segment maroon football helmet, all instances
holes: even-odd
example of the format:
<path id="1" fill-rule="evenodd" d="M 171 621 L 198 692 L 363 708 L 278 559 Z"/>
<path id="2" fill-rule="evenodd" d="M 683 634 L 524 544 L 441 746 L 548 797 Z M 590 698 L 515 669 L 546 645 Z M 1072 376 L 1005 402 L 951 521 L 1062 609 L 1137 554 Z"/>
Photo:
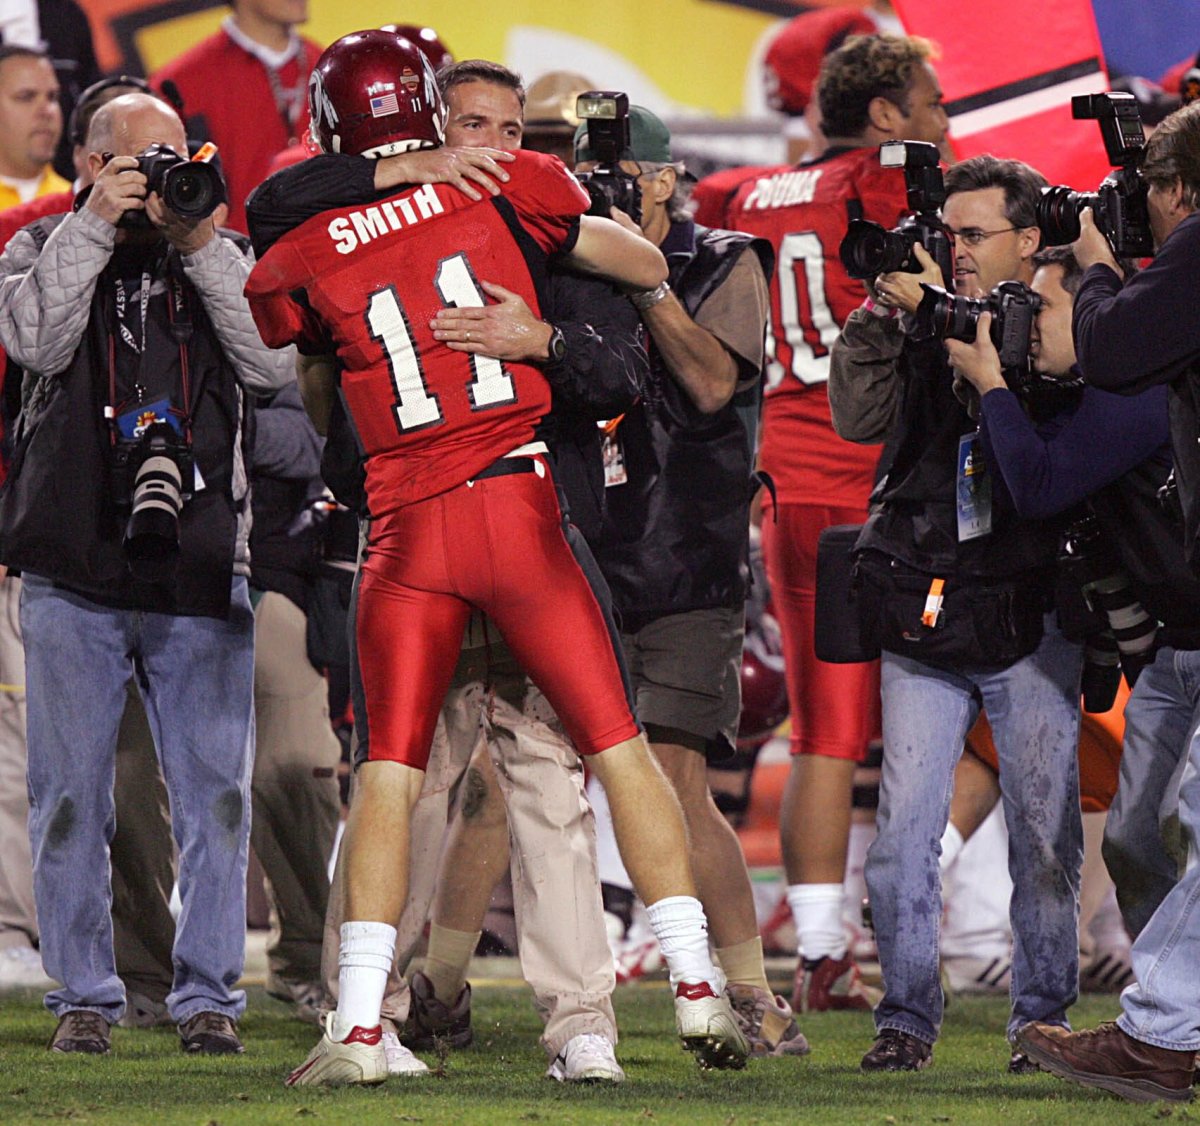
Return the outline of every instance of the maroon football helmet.
<path id="1" fill-rule="evenodd" d="M 742 699 L 737 742 L 739 750 L 753 749 L 766 741 L 788 716 L 788 705 L 781 636 L 777 621 L 769 611 L 765 611 L 754 621 L 747 621 L 741 668 L 741 687 Z"/>
<path id="2" fill-rule="evenodd" d="M 384 24 L 383 30 L 393 32 L 406 38 L 419 47 L 428 59 L 435 72 L 456 60 L 434 28 L 416 24 Z"/>
<path id="3" fill-rule="evenodd" d="M 323 51 L 308 82 L 312 139 L 323 152 L 379 157 L 442 144 L 444 139 L 445 107 L 431 66 L 423 51 L 409 40 L 393 32 L 373 28 L 343 36 Z"/>

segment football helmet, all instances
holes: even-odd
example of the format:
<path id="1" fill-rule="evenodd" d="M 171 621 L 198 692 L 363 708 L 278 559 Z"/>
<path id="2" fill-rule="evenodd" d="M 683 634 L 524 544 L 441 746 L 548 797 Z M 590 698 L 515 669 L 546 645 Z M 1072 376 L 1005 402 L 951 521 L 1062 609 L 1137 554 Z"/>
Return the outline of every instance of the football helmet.
<path id="1" fill-rule="evenodd" d="M 411 41 L 391 31 L 373 29 L 347 34 L 330 45 L 319 58 L 308 81 L 312 140 L 322 152 L 381 157 L 441 145 L 444 140 L 445 108 L 432 67 L 423 51 Z"/>
<path id="2" fill-rule="evenodd" d="M 442 40 L 435 29 L 417 24 L 384 24 L 383 30 L 393 32 L 407 39 L 419 48 L 427 57 L 435 72 L 455 61 L 454 57 Z"/>

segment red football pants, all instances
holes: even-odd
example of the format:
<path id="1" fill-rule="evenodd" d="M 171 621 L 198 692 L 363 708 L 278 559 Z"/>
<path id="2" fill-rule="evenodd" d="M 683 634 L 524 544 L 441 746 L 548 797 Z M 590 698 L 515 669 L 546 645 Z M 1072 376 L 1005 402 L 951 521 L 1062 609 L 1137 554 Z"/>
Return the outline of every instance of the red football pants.
<path id="1" fill-rule="evenodd" d="M 862 762 L 869 742 L 880 730 L 880 697 L 878 662 L 855 664 L 832 664 L 816 659 L 814 648 L 817 543 L 821 530 L 831 525 L 863 523 L 867 512 L 857 508 L 775 504 L 768 498 L 764 504 L 762 542 L 773 610 L 780 625 L 784 651 L 786 684 L 791 720 L 791 754 L 814 754 Z"/>
<path id="2" fill-rule="evenodd" d="M 367 759 L 386 759 L 425 769 L 438 714 L 450 684 L 471 607 L 481 609 L 498 629 L 518 661 L 544 693 L 581 754 L 596 753 L 636 736 L 638 729 L 627 701 L 611 638 L 596 597 L 563 536 L 557 498 L 550 478 L 531 472 L 478 480 L 374 520 L 359 589 L 356 623 L 357 655 L 366 711 Z"/>

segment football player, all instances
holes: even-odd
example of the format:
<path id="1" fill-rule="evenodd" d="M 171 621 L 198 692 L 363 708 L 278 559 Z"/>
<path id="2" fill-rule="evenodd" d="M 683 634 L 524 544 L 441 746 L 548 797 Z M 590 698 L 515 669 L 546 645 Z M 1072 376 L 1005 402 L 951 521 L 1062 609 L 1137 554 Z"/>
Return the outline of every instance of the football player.
<path id="1" fill-rule="evenodd" d="M 773 478 L 775 489 L 764 502 L 763 543 L 770 586 L 783 637 L 791 721 L 792 767 L 780 809 L 783 854 L 800 958 L 792 1004 L 795 1010 L 871 1007 L 849 954 L 841 917 L 854 772 L 879 724 L 877 664 L 832 665 L 815 659 L 813 636 L 817 538 L 825 526 L 864 522 L 879 451 L 842 441 L 833 431 L 826 389 L 829 349 L 843 322 L 867 295 L 862 283 L 849 278 L 837 254 L 852 213 L 892 228 L 908 208 L 902 171 L 880 166 L 877 145 L 890 139 L 942 143 L 948 123 L 926 41 L 892 36 L 854 36 L 825 58 L 816 89 L 829 147 L 816 160 L 763 172 L 740 187 L 725 216 L 726 227 L 769 238 L 776 251 L 777 270 L 772 282 L 767 375 L 760 466 Z"/>
<path id="2" fill-rule="evenodd" d="M 549 407 L 550 388 L 536 368 L 454 351 L 436 340 L 428 323 L 440 307 L 484 304 L 479 278 L 500 284 L 537 309 L 536 279 L 551 252 L 566 253 L 577 266 L 642 291 L 657 286 L 667 274 L 659 251 L 606 220 L 583 218 L 589 199 L 557 159 L 523 152 L 509 166 L 503 195 L 474 200 L 450 186 L 427 184 L 324 212 L 280 239 L 258 264 L 246 289 L 263 338 L 276 347 L 294 342 L 307 355 L 336 354 L 339 384 L 366 454 L 366 488 L 372 527 L 361 577 L 356 626 L 360 682 L 356 712 L 367 751 L 347 829 L 347 918 L 341 936 L 338 1009 L 327 1018 L 322 1039 L 288 1084 L 379 1083 L 387 1076 L 378 1016 L 407 885 L 408 815 L 419 794 L 439 703 L 446 693 L 471 607 L 485 611 L 544 693 L 609 793 L 623 852 L 668 957 L 680 1036 L 704 1066 L 742 1067 L 747 1050 L 708 952 L 706 924 L 686 858 L 683 817 L 630 711 L 612 644 L 596 599 L 568 547 L 537 424 Z M 375 157 L 442 144 L 444 108 L 432 70 L 418 48 L 394 33 L 377 30 L 345 35 L 324 52 L 309 88 L 314 135 L 323 151 Z M 318 416 L 335 388 L 320 364 L 304 380 Z M 309 175 L 312 161 L 291 171 Z"/>

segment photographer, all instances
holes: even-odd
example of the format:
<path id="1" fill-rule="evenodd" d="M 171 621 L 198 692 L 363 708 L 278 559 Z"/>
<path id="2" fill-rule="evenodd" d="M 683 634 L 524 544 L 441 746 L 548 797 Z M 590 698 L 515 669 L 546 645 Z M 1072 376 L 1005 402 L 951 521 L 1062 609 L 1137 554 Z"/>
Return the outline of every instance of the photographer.
<path id="1" fill-rule="evenodd" d="M 929 1065 L 944 1005 L 938 977 L 939 841 L 946 826 L 952 775 L 967 732 L 985 707 L 995 734 L 1009 834 L 1009 863 L 1015 886 L 1010 908 L 1014 942 L 1009 1036 L 1031 1019 L 1062 1023 L 1078 989 L 1076 909 L 1082 848 L 1076 755 L 1081 648 L 1062 637 L 1051 598 L 1059 524 L 1021 519 L 988 469 L 975 420 L 958 395 L 941 341 L 908 337 L 897 307 L 914 313 L 924 295 L 920 283 L 945 284 L 931 257 L 918 248 L 923 273 L 882 273 L 875 282 L 875 298 L 851 315 L 833 349 L 829 388 L 834 427 L 855 442 L 888 442 L 895 456 L 857 545 L 863 631 L 881 644 L 884 754 L 877 837 L 868 854 L 866 872 L 886 992 L 875 1012 L 878 1038 L 861 1063 L 865 1070 L 917 1070 Z M 944 225 L 955 238 L 954 279 L 959 295 L 980 297 L 1005 280 L 1029 282 L 1039 238 L 1033 211 L 1045 180 L 1025 164 L 981 155 L 952 167 L 945 177 Z M 1009 1068 L 1023 1071 L 1026 1062 L 1014 1056 Z"/>
<path id="2" fill-rule="evenodd" d="M 616 163 L 605 158 L 602 136 L 582 124 L 575 134 L 576 169 L 591 189 L 604 179 L 615 194 L 633 189 L 638 227 L 624 210 L 612 208 L 613 217 L 663 250 L 670 269 L 669 282 L 631 298 L 649 335 L 650 371 L 642 397 L 605 431 L 606 503 L 603 530 L 591 545 L 613 595 L 641 721 L 657 758 L 680 800 L 688 827 L 691 857 L 730 998 L 756 1055 L 801 1055 L 809 1050 L 788 1006 L 768 986 L 747 868 L 736 833 L 718 809 L 708 787 L 707 762 L 731 756 L 738 726 L 755 434 L 761 401 L 769 275 L 775 258 L 765 239 L 694 225 L 685 208 L 688 173 L 672 157 L 667 127 L 644 106 L 629 107 L 629 144 Z"/>
<path id="3" fill-rule="evenodd" d="M 107 845 L 113 831 L 113 754 L 128 680 L 136 674 L 167 781 L 180 854 L 183 912 L 174 948 L 175 982 L 167 1003 L 188 1052 L 240 1052 L 235 1020 L 245 1007 L 244 993 L 232 989 L 242 970 L 252 731 L 253 623 L 246 580 L 248 523 L 243 388 L 274 390 L 291 379 L 291 357 L 263 347 L 241 292 L 252 264 L 239 247 L 217 233 L 210 215 L 185 217 L 169 209 L 147 183 L 188 150 L 179 117 L 155 97 L 128 93 L 107 104 L 92 118 L 87 141 L 93 185 L 70 216 L 49 216 L 18 233 L 7 248 L 0 287 L 0 341 L 33 383 L 0 507 L 0 562 L 25 572 L 21 611 L 28 684 L 28 761 L 35 891 L 46 971 L 64 985 L 46 997 L 59 1022 L 51 1048 L 61 1052 L 107 1053 L 110 1025 L 121 1017 L 126 998 L 113 962 Z M 188 167 L 194 188 L 211 182 L 205 174 Z M 141 159 L 153 143 L 167 148 Z"/>
<path id="4" fill-rule="evenodd" d="M 1147 267 L 1124 283 L 1114 255 L 1086 209 L 1081 216 L 1081 236 L 1072 248 L 1085 273 L 1075 302 L 1073 330 L 1081 367 L 1091 385 L 1131 394 L 1162 384 L 1168 385 L 1170 430 L 1184 523 L 1184 548 L 1194 569 L 1200 512 L 1200 420 L 1196 410 L 1200 385 L 1200 322 L 1193 295 L 1200 241 L 1200 104 L 1192 104 L 1167 117 L 1146 144 L 1140 168 L 1156 255 Z M 1094 1030 L 1071 1034 L 1040 1027 L 1023 1030 L 1019 1041 L 1032 1058 L 1056 1075 L 1134 1099 L 1190 1100 L 1195 1056 L 1200 1046 L 1200 982 L 1194 972 L 1200 950 L 1200 867 L 1192 863 L 1144 926 L 1132 947 L 1136 983 L 1122 993 L 1123 1016 Z M 1200 648 L 1163 649 L 1147 673 L 1146 706 L 1137 716 L 1147 724 L 1147 740 L 1164 746 L 1164 754 L 1185 756 L 1178 795 L 1181 829 L 1192 848 L 1200 831 L 1200 744 L 1195 735 L 1200 716 Z M 1146 794 L 1118 792 L 1118 804 L 1146 801 Z"/>
<path id="5" fill-rule="evenodd" d="M 982 320 L 974 345 L 948 342 L 954 368 L 980 392 L 985 453 L 1000 472 L 1019 512 L 1033 518 L 1052 515 L 1084 500 L 1098 528 L 1099 538 L 1089 537 L 1106 589 L 1114 591 L 1119 576 L 1134 602 L 1115 607 L 1114 630 L 1125 662 L 1132 655 L 1137 663 L 1126 671 L 1134 691 L 1125 708 L 1125 734 L 1118 790 L 1107 819 L 1103 848 L 1126 926 L 1135 938 L 1178 878 L 1179 860 L 1165 848 L 1161 824 L 1175 810 L 1173 793 L 1191 719 L 1191 707 L 1168 707 L 1176 651 L 1200 648 L 1200 581 L 1188 570 L 1176 526 L 1156 496 L 1171 469 L 1166 388 L 1157 386 L 1133 396 L 1116 395 L 1089 385 L 1059 393 L 1060 409 L 1036 424 L 1005 384 L 994 348 Z M 1031 352 L 1035 370 L 1056 381 L 1080 380 L 1071 328 L 1072 311 L 1083 274 L 1070 248 L 1056 247 L 1038 252 L 1032 288 L 1041 297 Z"/>

